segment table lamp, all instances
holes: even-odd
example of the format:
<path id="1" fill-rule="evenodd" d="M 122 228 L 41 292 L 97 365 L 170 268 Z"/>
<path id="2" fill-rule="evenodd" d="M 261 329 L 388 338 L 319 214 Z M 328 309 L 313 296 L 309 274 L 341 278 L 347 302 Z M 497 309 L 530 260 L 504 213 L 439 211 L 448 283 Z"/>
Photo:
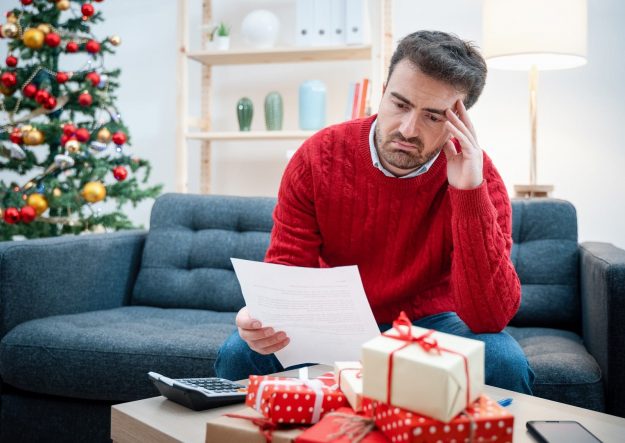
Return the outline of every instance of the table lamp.
<path id="1" fill-rule="evenodd" d="M 537 185 L 537 100 L 538 70 L 551 70 L 572 68 L 586 64 L 587 42 L 587 0 L 483 0 L 483 43 L 485 58 L 490 69 L 529 70 L 530 106 L 531 140 L 529 185 L 515 185 L 516 196 L 548 196 L 553 189 L 553 185 Z"/>

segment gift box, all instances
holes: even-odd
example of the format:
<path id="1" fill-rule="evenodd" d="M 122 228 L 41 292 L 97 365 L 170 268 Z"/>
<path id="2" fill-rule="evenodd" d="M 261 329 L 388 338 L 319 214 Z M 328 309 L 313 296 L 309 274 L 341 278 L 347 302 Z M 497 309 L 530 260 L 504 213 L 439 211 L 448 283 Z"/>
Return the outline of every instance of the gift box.
<path id="1" fill-rule="evenodd" d="M 310 424 L 317 423 L 324 414 L 348 405 L 346 398 L 334 382 L 333 373 L 327 373 L 316 379 L 299 379 L 262 376 L 250 376 L 246 404 L 261 413 L 273 423 L 298 424 Z"/>
<path id="2" fill-rule="evenodd" d="M 272 423 L 256 411 L 250 408 L 244 408 L 227 415 L 223 415 L 207 422 L 205 443 L 265 443 L 270 441 L 274 443 L 290 443 L 294 442 L 296 437 L 305 430 L 300 427 L 294 427 L 280 428 L 276 425 Z"/>
<path id="3" fill-rule="evenodd" d="M 365 397 L 363 404 L 364 413 L 373 416 L 376 425 L 392 442 L 428 443 L 439 442 L 445 443 L 458 442 L 474 442 L 495 441 L 499 443 L 512 443 L 514 419 L 513 415 L 508 412 L 487 396 L 482 395 L 468 408 L 448 423 L 443 422 L 393 406 L 388 405 Z"/>
<path id="4" fill-rule="evenodd" d="M 449 421 L 480 396 L 483 390 L 484 382 L 484 342 L 465 338 L 412 326 L 403 311 L 392 329 L 364 344 L 362 350 L 363 380 L 363 395 L 368 397 L 443 421 Z"/>
<path id="5" fill-rule="evenodd" d="M 357 414 L 350 408 L 340 408 L 333 412 L 325 415 L 322 420 L 296 437 L 295 443 L 350 443 L 354 441 L 365 443 L 386 443 L 390 441 L 383 433 L 375 429 L 374 419 Z"/>
<path id="6" fill-rule="evenodd" d="M 344 393 L 348 402 L 354 411 L 359 412 L 362 410 L 362 367 L 360 362 L 335 362 L 334 369 L 334 379 L 337 384 L 339 389 Z"/>

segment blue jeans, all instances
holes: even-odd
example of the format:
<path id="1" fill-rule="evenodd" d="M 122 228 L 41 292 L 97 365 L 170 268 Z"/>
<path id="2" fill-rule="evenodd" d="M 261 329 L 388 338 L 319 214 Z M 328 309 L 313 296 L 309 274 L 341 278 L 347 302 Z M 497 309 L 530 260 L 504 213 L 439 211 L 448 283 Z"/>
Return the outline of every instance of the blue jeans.
<path id="1" fill-rule="evenodd" d="M 486 384 L 526 394 L 532 394 L 531 388 L 534 380 L 534 375 L 520 346 L 507 332 L 477 334 L 472 332 L 464 322 L 453 312 L 444 312 L 413 321 L 413 325 L 464 337 L 483 341 L 485 345 L 485 378 Z M 274 354 L 264 355 L 252 351 L 249 347 L 240 337 L 236 330 L 220 348 L 215 365 L 215 369 L 217 376 L 232 380 L 245 379 L 251 374 L 261 375 L 278 372 L 285 370 Z M 383 324 L 379 326 L 382 333 L 392 326 Z"/>

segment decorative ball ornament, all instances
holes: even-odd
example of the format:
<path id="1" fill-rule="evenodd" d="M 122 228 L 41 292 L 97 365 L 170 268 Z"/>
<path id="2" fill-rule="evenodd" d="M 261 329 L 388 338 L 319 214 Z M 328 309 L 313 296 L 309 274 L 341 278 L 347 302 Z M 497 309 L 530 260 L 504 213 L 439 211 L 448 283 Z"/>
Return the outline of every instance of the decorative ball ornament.
<path id="1" fill-rule="evenodd" d="M 123 132 L 119 131 L 114 134 L 113 133 L 112 139 L 115 144 L 119 146 L 123 145 L 127 141 L 127 137 L 126 136 Z"/>
<path id="2" fill-rule="evenodd" d="M 65 154 L 58 154 L 54 157 L 54 161 L 56 165 L 60 168 L 64 169 L 73 167 L 75 163 L 74 159 L 70 156 Z"/>
<path id="3" fill-rule="evenodd" d="M 3 218 L 6 223 L 10 224 L 14 224 L 19 222 L 20 218 L 20 214 L 18 209 L 14 207 L 9 207 L 4 210 Z"/>
<path id="4" fill-rule="evenodd" d="M 46 44 L 47 45 L 53 48 L 59 46 L 61 42 L 61 38 L 58 33 L 51 32 L 47 34 L 46 33 L 44 40 Z"/>
<path id="5" fill-rule="evenodd" d="M 66 51 L 69 53 L 75 53 L 78 51 L 79 47 L 77 43 L 73 41 L 71 41 L 66 44 Z"/>
<path id="6" fill-rule="evenodd" d="M 82 13 L 84 17 L 90 17 L 94 15 L 95 10 L 92 4 L 88 3 L 84 3 L 81 7 L 81 13 Z"/>
<path id="7" fill-rule="evenodd" d="M 5 61 L 7 66 L 12 67 L 13 67 L 17 66 L 18 62 L 18 59 L 15 57 L 11 55 L 9 55 L 6 59 Z"/>
<path id="8" fill-rule="evenodd" d="M 35 209 L 31 206 L 28 205 L 23 207 L 20 210 L 20 218 L 22 222 L 27 224 L 30 223 L 36 219 L 37 213 Z"/>
<path id="9" fill-rule="evenodd" d="M 32 5 L 33 0 L 21 0 L 21 3 L 26 6 L 30 5 L 31 3 Z"/>
<path id="10" fill-rule="evenodd" d="M 89 140 L 90 136 L 90 135 L 89 131 L 85 128 L 80 128 L 76 130 L 75 135 L 76 139 L 80 142 L 85 142 Z"/>
<path id="11" fill-rule="evenodd" d="M 33 28 L 28 28 L 24 33 L 22 39 L 24 44 L 28 47 L 32 49 L 39 49 L 43 46 L 45 35 L 41 30 Z"/>
<path id="12" fill-rule="evenodd" d="M 85 46 L 86 51 L 92 54 L 98 53 L 100 50 L 100 43 L 92 39 L 87 42 Z"/>
<path id="13" fill-rule="evenodd" d="M 26 132 L 23 131 L 23 142 L 25 145 L 34 146 L 44 143 L 45 139 L 44 134 L 40 130 L 36 129 L 31 130 Z"/>
<path id="14" fill-rule="evenodd" d="M 116 35 L 115 35 L 108 38 L 109 42 L 114 46 L 118 46 L 120 45 L 122 41 L 120 36 Z"/>
<path id="15" fill-rule="evenodd" d="M 38 29 L 44 33 L 45 34 L 52 32 L 52 29 L 50 25 L 42 23 L 43 24 L 39 24 L 36 29 Z"/>
<path id="16" fill-rule="evenodd" d="M 46 197 L 39 193 L 33 193 L 28 197 L 27 202 L 28 206 L 33 207 L 38 215 L 40 215 L 45 212 L 48 208 L 48 203 Z"/>
<path id="17" fill-rule="evenodd" d="M 64 124 L 62 128 L 63 134 L 69 136 L 73 135 L 76 131 L 76 127 L 74 125 L 70 124 Z"/>
<path id="18" fill-rule="evenodd" d="M 126 168 L 120 165 L 113 168 L 113 175 L 115 179 L 119 181 L 123 181 L 127 178 L 128 172 Z"/>
<path id="19" fill-rule="evenodd" d="M 60 0 L 56 2 L 56 7 L 57 9 L 62 11 L 66 10 L 70 8 L 70 4 L 69 0 Z"/>
<path id="20" fill-rule="evenodd" d="M 100 75 L 96 72 L 89 72 L 89 73 L 85 75 L 85 78 L 91 82 L 93 86 L 97 86 L 100 83 L 101 79 Z"/>
<path id="21" fill-rule="evenodd" d="M 69 139 L 65 144 L 65 149 L 70 153 L 75 153 L 73 154 L 80 152 L 80 150 L 81 146 L 79 141 L 75 139 Z"/>
<path id="22" fill-rule="evenodd" d="M 54 188 L 53 192 L 53 196 L 58 198 L 59 197 L 63 194 L 62 193 L 61 189 L 57 187 L 58 188 Z"/>
<path id="23" fill-rule="evenodd" d="M 100 182 L 91 181 L 85 184 L 81 192 L 81 194 L 85 200 L 91 203 L 95 203 L 103 200 L 106 196 L 106 189 L 104 185 Z"/>
<path id="24" fill-rule="evenodd" d="M 54 96 L 50 96 L 43 104 L 43 107 L 46 109 L 50 110 L 54 109 L 57 105 L 57 101 L 55 97 Z"/>
<path id="25" fill-rule="evenodd" d="M 108 128 L 104 127 L 99 130 L 97 134 L 97 141 L 103 143 L 109 143 L 111 140 L 112 135 Z"/>
<path id="26" fill-rule="evenodd" d="M 61 84 L 67 82 L 69 79 L 69 75 L 65 72 L 58 72 L 56 76 L 56 79 L 59 84 Z"/>
<path id="27" fill-rule="evenodd" d="M 7 96 L 11 96 L 15 91 L 15 89 L 10 88 L 5 86 L 5 85 L 0 82 L 0 91 L 3 95 Z"/>
<path id="28" fill-rule="evenodd" d="M 46 90 L 41 89 L 43 90 L 38 90 L 35 95 L 35 101 L 43 105 L 48 99 L 52 95 Z"/>
<path id="29" fill-rule="evenodd" d="M 5 72 L 0 76 L 0 80 L 2 84 L 8 88 L 13 88 L 17 83 L 17 79 L 16 75 L 12 72 Z"/>
<path id="30" fill-rule="evenodd" d="M 37 88 L 34 84 L 30 83 L 25 86 L 24 85 L 23 92 L 24 96 L 27 97 L 31 98 L 35 96 L 37 92 Z"/>
<path id="31" fill-rule="evenodd" d="M 23 142 L 23 136 L 21 130 L 18 128 L 14 128 L 12 132 L 10 133 L 9 137 L 10 141 L 16 144 L 22 144 Z"/>
<path id="32" fill-rule="evenodd" d="M 3 25 L 2 26 L 1 30 L 3 36 L 9 38 L 15 38 L 19 35 L 19 30 L 18 26 L 14 23 L 7 23 Z"/>
<path id="33" fill-rule="evenodd" d="M 90 106 L 91 105 L 93 101 L 92 97 L 89 92 L 85 91 L 86 92 L 81 93 L 78 98 L 78 102 L 81 106 L 86 107 Z"/>

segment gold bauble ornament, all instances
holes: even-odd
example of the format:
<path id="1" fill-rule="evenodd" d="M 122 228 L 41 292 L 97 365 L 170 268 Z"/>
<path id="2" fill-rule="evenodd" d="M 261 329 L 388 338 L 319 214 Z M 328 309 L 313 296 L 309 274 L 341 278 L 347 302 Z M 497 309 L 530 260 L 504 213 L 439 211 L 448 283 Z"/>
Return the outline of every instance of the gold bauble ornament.
<path id="1" fill-rule="evenodd" d="M 3 95 L 7 96 L 11 96 L 15 91 L 15 89 L 9 88 L 5 86 L 6 85 L 0 83 L 0 91 Z"/>
<path id="2" fill-rule="evenodd" d="M 108 38 L 108 39 L 113 46 L 119 46 L 121 43 L 121 37 L 117 35 L 115 35 Z"/>
<path id="3" fill-rule="evenodd" d="M 69 0 L 59 0 L 56 4 L 56 8 L 59 10 L 63 11 L 69 9 L 70 5 L 70 4 Z"/>
<path id="4" fill-rule="evenodd" d="M 60 188 L 54 188 L 53 192 L 53 196 L 58 198 L 59 197 L 62 195 L 62 192 Z"/>
<path id="5" fill-rule="evenodd" d="M 40 49 L 43 45 L 45 36 L 43 32 L 39 29 L 33 28 L 28 28 L 24 33 L 22 40 L 26 46 L 32 49 Z"/>
<path id="6" fill-rule="evenodd" d="M 111 140 L 112 135 L 110 131 L 105 127 L 105 128 L 100 129 L 97 134 L 97 141 L 101 142 L 102 143 L 109 143 Z"/>
<path id="7" fill-rule="evenodd" d="M 39 24 L 36 29 L 38 29 L 44 33 L 45 34 L 52 32 L 52 29 L 50 25 L 46 24 Z"/>
<path id="8" fill-rule="evenodd" d="M 36 193 L 32 193 L 28 198 L 26 203 L 34 208 L 38 216 L 45 212 L 48 208 L 48 203 L 46 198 L 42 194 Z"/>
<path id="9" fill-rule="evenodd" d="M 2 35 L 8 38 L 13 38 L 17 37 L 19 33 L 19 29 L 16 23 L 7 23 L 3 25 L 2 26 Z"/>
<path id="10" fill-rule="evenodd" d="M 104 199 L 106 195 L 106 188 L 102 183 L 93 181 L 86 183 L 82 190 L 81 194 L 86 201 L 93 203 L 100 201 Z"/>
<path id="11" fill-rule="evenodd" d="M 80 142 L 77 140 L 70 140 L 66 142 L 65 147 L 66 150 L 71 153 L 76 153 L 80 152 Z"/>
<path id="12" fill-rule="evenodd" d="M 36 129 L 32 129 L 25 133 L 23 131 L 23 144 L 33 146 L 42 144 L 45 139 L 44 134 L 40 130 Z"/>

